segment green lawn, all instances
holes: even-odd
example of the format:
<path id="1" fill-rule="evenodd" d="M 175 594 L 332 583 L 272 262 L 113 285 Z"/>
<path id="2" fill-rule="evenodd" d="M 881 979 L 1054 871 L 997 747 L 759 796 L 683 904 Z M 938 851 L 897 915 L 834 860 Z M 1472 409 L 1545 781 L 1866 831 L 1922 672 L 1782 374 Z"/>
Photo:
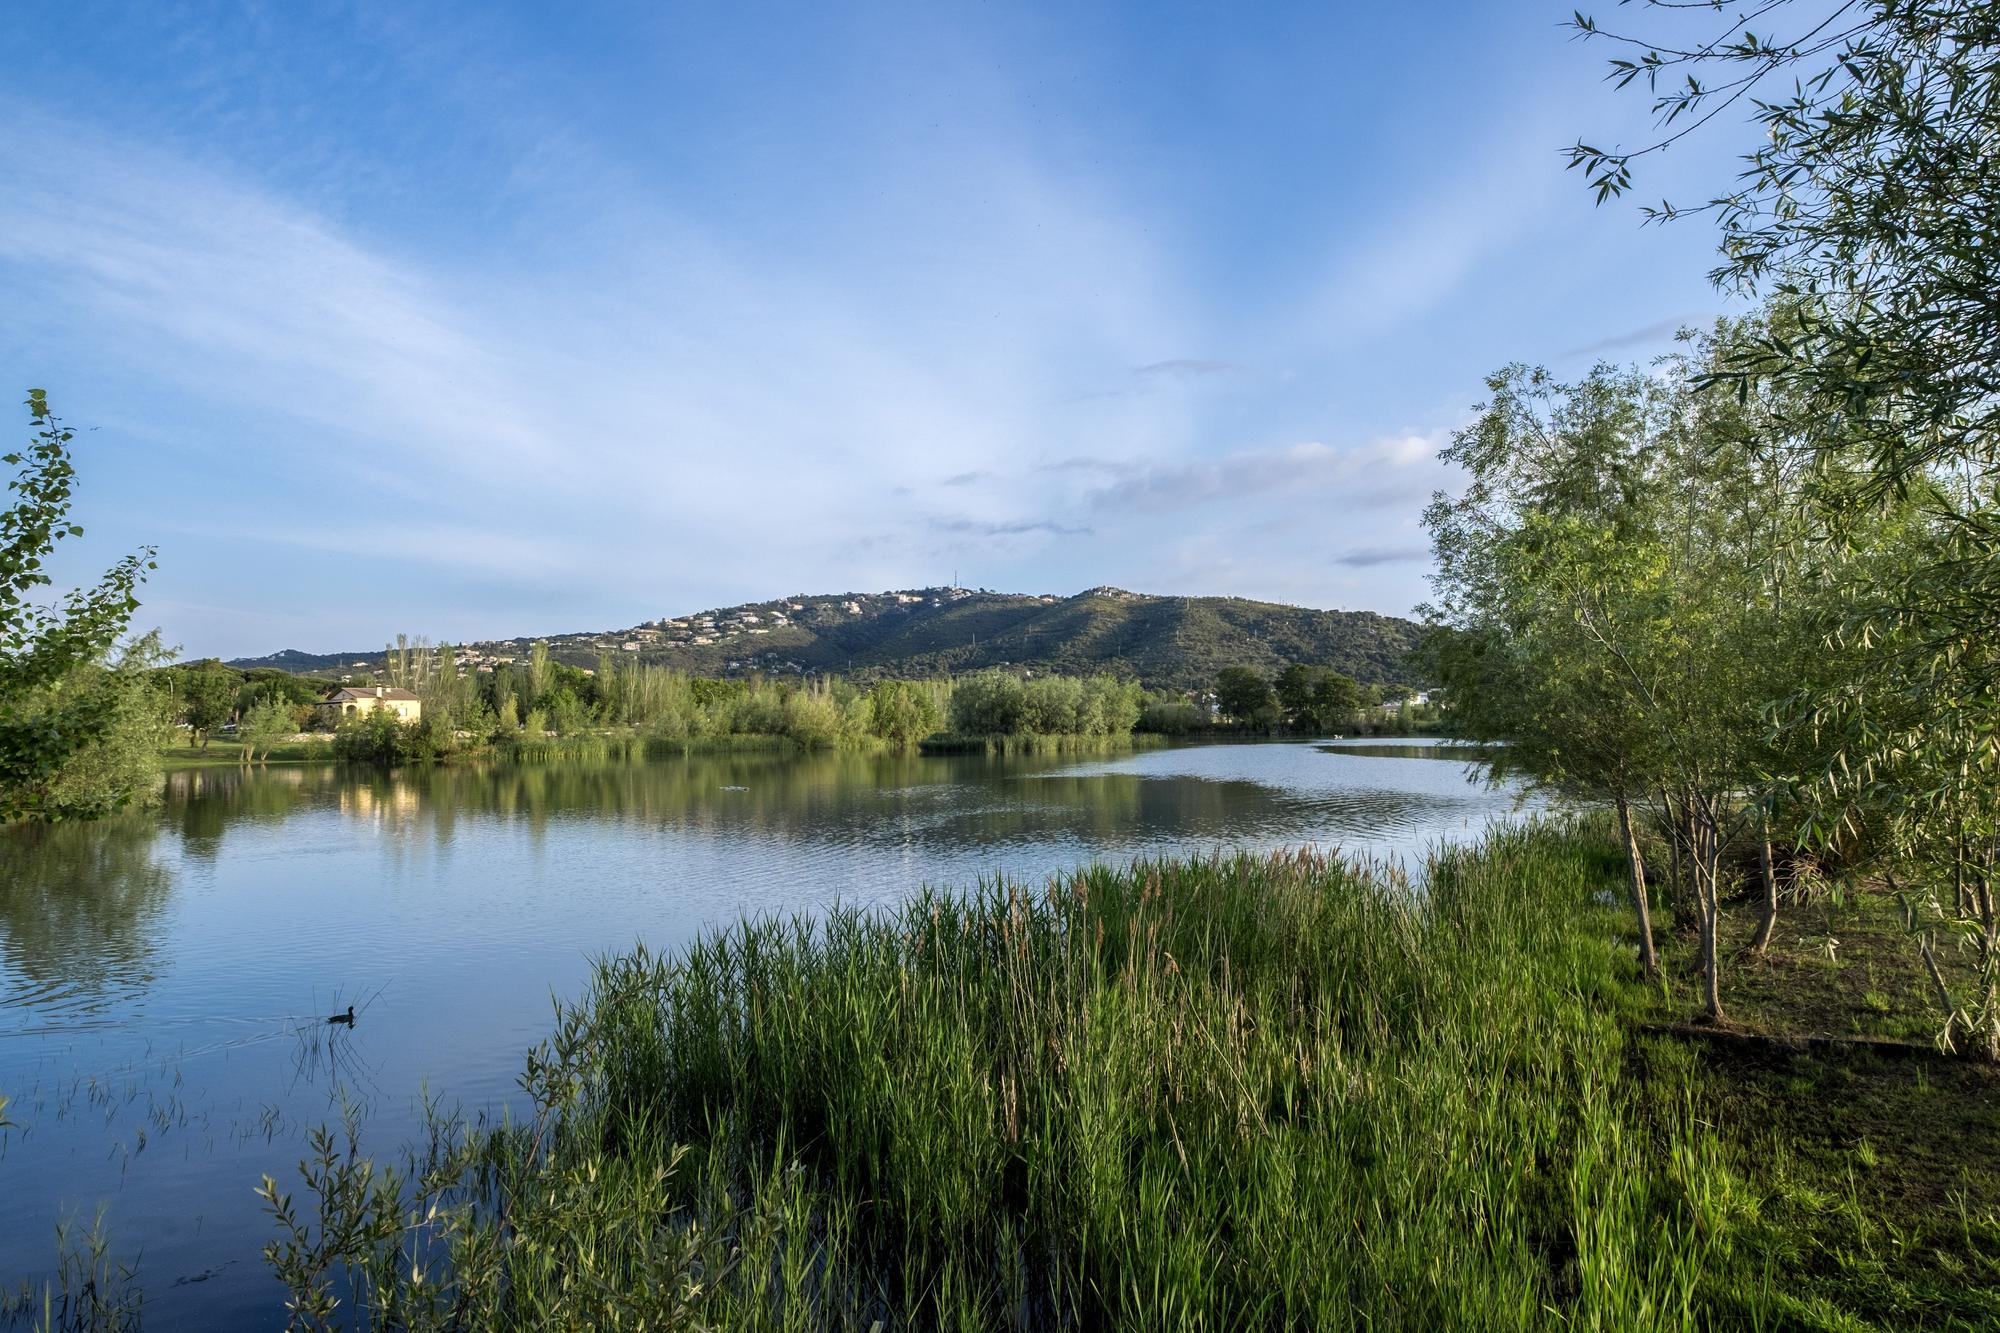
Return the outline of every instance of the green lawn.
<path id="1" fill-rule="evenodd" d="M 240 766 L 243 762 L 243 747 L 240 741 L 225 737 L 214 737 L 204 747 L 177 745 L 168 747 L 162 752 L 164 765 L 168 770 L 206 766 Z M 324 738 L 314 741 L 282 744 L 272 748 L 260 762 L 276 764 L 289 764 L 332 760 L 331 738 Z"/>

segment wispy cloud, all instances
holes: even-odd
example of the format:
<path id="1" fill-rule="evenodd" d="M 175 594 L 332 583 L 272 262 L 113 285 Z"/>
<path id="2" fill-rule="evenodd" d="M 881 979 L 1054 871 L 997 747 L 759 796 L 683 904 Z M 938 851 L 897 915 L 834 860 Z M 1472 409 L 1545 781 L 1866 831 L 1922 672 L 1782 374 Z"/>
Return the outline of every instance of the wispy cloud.
<path id="1" fill-rule="evenodd" d="M 1185 388 L 1201 384 L 1243 378 L 1250 374 L 1248 367 L 1232 361 L 1186 357 L 1160 360 L 1130 368 L 1125 379 L 1112 386 L 1068 395 L 1058 400 L 1069 405 L 1125 398 L 1135 398 L 1166 391 L 1169 386 Z"/>
<path id="2" fill-rule="evenodd" d="M 1035 463 L 1033 470 L 1040 473 L 1098 472 L 1116 476 L 1128 475 L 1139 469 L 1140 465 L 1130 461 L 1091 456 L 1074 456 Z"/>
<path id="3" fill-rule="evenodd" d="M 1339 566 L 1351 568 L 1372 568 L 1385 565 L 1423 561 L 1430 558 L 1431 553 L 1428 547 L 1418 546 L 1358 548 L 1333 556 L 1332 563 Z"/>
<path id="4" fill-rule="evenodd" d="M 1229 361 L 1192 358 L 1175 358 L 1155 362 L 1133 368 L 1132 374 L 1142 380 L 1168 380 L 1186 382 L 1244 373 L 1245 367 Z"/>
<path id="5" fill-rule="evenodd" d="M 1123 360 L 1177 321 L 1139 242 L 1098 199 L 1025 159 L 985 164 L 1010 182 L 1006 210 L 983 222 L 994 280 L 984 288 L 905 271 L 899 290 L 867 273 L 807 272 L 750 260 L 722 239 L 633 195 L 560 205 L 598 218 L 600 251 L 553 285 L 543 256 L 469 252 L 461 263 L 396 255 L 305 205 L 143 141 L 105 136 L 23 109 L 0 140 L 0 164 L 21 186 L 0 197 L 0 280 L 50 314 L 46 345 L 116 346 L 121 377 L 167 387 L 187 408 L 177 433 L 218 432 L 219 455 L 255 460 L 234 487 L 256 514 L 312 497 L 313 518 L 296 525 L 211 525 L 179 536 L 211 549 L 288 548 L 292 577 L 330 587 L 363 569 L 402 568 L 336 615 L 460 636 L 476 626 L 442 623 L 419 570 L 484 581 L 496 603 L 524 582 L 589 572 L 588 598 L 646 612 L 790 586 L 844 552 L 834 582 L 887 585 L 907 577 L 926 535 L 1023 539 L 1084 535 L 1077 524 L 980 513 L 937 525 L 908 510 L 907 481 L 944 458 L 961 465 L 942 484 L 964 491 L 993 484 L 1018 463 L 1022 439 L 1060 440 L 1042 419 L 1047 353 L 1032 334 Z M 245 605 L 280 606 L 291 593 L 242 579 L 231 589 Z M 134 454 L 132 475 L 185 484 L 165 463 Z M 994 505 L 1038 506 L 1036 494 L 981 497 Z M 940 326 L 984 329 L 976 339 L 941 336 Z M 1007 233 L 1043 239 L 1007 250 Z M 200 631 L 169 627 L 198 649 Z"/>
<path id="6" fill-rule="evenodd" d="M 184 377 L 240 406 L 250 402 L 338 432 L 349 447 L 389 446 L 405 464 L 437 458 L 525 466 L 546 458 L 549 441 L 527 420 L 517 393 L 518 371 L 449 309 L 449 302 L 419 273 L 358 246 L 309 212 L 170 156 L 135 150 L 26 112 L 15 112 L 0 143 L 0 162 L 20 187 L 0 195 L 0 262 L 25 287 L 52 295 L 115 330 L 128 365 Z M 50 158 L 64 162 L 61 172 L 45 169 Z"/>
<path id="7" fill-rule="evenodd" d="M 594 560 L 590 544 L 563 536 L 484 525 L 439 522 L 434 519 L 404 523 L 354 521 L 332 524 L 310 517 L 277 524 L 262 516 L 231 525 L 170 523 L 161 529 L 170 543 L 176 538 L 192 538 L 345 556 L 361 553 L 415 567 L 462 572 L 502 573 L 516 581 L 573 581 L 590 573 Z"/>
<path id="8" fill-rule="evenodd" d="M 1283 492 L 1300 498 L 1340 487 L 1348 503 L 1382 504 L 1426 493 L 1432 484 L 1435 442 L 1420 436 L 1403 436 L 1360 447 L 1337 447 L 1314 441 L 1278 448 L 1239 451 L 1210 458 L 1146 467 L 1094 492 L 1090 498 L 1095 508 L 1165 510 Z"/>
<path id="9" fill-rule="evenodd" d="M 1068 525 L 1046 520 L 1016 520 L 995 522 L 963 518 L 941 518 L 930 521 L 932 530 L 942 533 L 991 537 L 1043 534 L 1055 536 L 1089 536 L 1094 530 L 1087 526 Z"/>
<path id="10" fill-rule="evenodd" d="M 1684 328 L 1699 328 L 1711 321 L 1714 316 L 1688 315 L 1654 321 L 1642 326 L 1569 349 L 1559 354 L 1561 359 L 1589 356 L 1641 346 L 1657 345 L 1669 341 Z"/>
<path id="11" fill-rule="evenodd" d="M 1505 115 L 1470 131 L 1460 143 L 1466 154 L 1452 171 L 1419 173 L 1397 179 L 1395 191 L 1383 191 L 1369 211 L 1372 226 L 1339 235 L 1295 311 L 1307 321 L 1299 335 L 1314 342 L 1347 345 L 1378 338 L 1443 306 L 1481 274 L 1495 254 L 1527 234 L 1565 182 L 1548 164 L 1547 144 L 1561 141 L 1563 133 L 1544 111 Z"/>

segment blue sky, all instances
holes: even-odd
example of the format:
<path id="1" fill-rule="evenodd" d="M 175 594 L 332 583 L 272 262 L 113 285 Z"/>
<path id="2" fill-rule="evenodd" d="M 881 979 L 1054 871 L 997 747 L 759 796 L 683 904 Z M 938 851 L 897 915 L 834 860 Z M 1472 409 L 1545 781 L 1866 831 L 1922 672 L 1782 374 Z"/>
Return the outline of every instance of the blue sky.
<path id="1" fill-rule="evenodd" d="M 749 598 L 946 583 L 1063 593 L 1098 584 L 1404 613 L 1424 596 L 1423 500 L 1450 480 L 1433 455 L 1481 398 L 1483 375 L 1514 359 L 1570 370 L 1664 351 L 1674 327 L 1726 308 L 1705 280 L 1714 235 L 1700 223 L 1644 229 L 1629 206 L 1595 208 L 1558 154 L 1576 136 L 1634 145 L 1646 136 L 1645 108 L 1600 83 L 1603 55 L 1560 30 L 1568 4 L 1490 2 L 1391 6 L 1128 5 L 32 5 L 9 14 L 16 75 L 0 93 L 0 379 L 41 387 L 84 436 L 77 573 L 143 541 L 161 551 L 144 616 L 193 655 L 369 647 L 400 631 L 446 639 L 604 628 Z M 1728 170 L 1726 137 L 1650 165 L 1643 193 L 1698 193 Z"/>

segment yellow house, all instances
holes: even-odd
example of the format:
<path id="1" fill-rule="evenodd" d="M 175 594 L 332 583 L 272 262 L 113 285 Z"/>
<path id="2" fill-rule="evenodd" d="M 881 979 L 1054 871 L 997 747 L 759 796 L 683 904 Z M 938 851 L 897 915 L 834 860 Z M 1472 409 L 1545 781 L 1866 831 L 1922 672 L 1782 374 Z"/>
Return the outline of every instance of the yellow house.
<path id="1" fill-rule="evenodd" d="M 400 687 L 372 685 L 336 688 L 325 695 L 317 705 L 320 719 L 329 724 L 370 715 L 380 710 L 391 711 L 399 720 L 407 722 L 420 720 L 422 705 L 419 695 Z"/>

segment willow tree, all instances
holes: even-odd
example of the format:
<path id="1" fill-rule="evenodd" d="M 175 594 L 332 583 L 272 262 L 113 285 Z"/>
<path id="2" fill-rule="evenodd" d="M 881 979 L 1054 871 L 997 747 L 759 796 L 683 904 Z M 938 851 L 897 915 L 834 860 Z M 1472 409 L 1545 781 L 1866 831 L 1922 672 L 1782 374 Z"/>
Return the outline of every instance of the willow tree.
<path id="1" fill-rule="evenodd" d="M 1982 607 L 2000 603 L 2000 567 L 1988 555 L 2000 542 L 2000 520 L 1989 514 L 1941 518 L 1949 499 L 1916 493 L 1899 510 L 1877 521 L 1870 541 L 1852 544 L 1824 584 L 1840 621 L 1827 643 L 1844 667 L 1838 688 L 1803 689 L 1792 704 L 1792 728 L 1818 737 L 1827 756 L 1815 785 L 1824 807 L 1841 815 L 1819 833 L 1828 837 L 1864 819 L 1894 859 L 1885 879 L 1899 899 L 1940 1014 L 1939 1043 L 1950 1050 L 1963 1035 L 1988 1059 L 2000 1059 L 2000 778 L 2000 639 L 1963 633 Z"/>
<path id="2" fill-rule="evenodd" d="M 271 750 L 285 739 L 298 731 L 297 721 L 292 708 L 278 699 L 266 697 L 244 712 L 238 724 L 238 738 L 241 744 L 238 760 L 245 767 L 266 760 Z"/>
<path id="3" fill-rule="evenodd" d="M 531 644 L 526 666 L 525 697 L 530 708 L 544 706 L 544 697 L 553 687 L 553 674 L 548 643 L 544 640 L 536 640 Z"/>
<path id="4" fill-rule="evenodd" d="M 1516 365 L 1488 379 L 1491 397 L 1474 426 L 1459 433 L 1442 456 L 1465 470 L 1468 484 L 1458 496 L 1437 495 L 1425 515 L 1437 562 L 1428 643 L 1433 669 L 1453 702 L 1453 723 L 1468 739 L 1502 744 L 1491 752 L 1490 768 L 1575 796 L 1608 798 L 1617 809 L 1638 930 L 1640 963 L 1650 975 L 1657 967 L 1645 870 L 1632 812 L 1655 786 L 1658 763 L 1651 730 L 1634 701 L 1627 675 L 1614 659 L 1595 650 L 1575 598 L 1607 587 L 1602 579 L 1575 579 L 1576 565 L 1561 554 L 1564 541 L 1594 529 L 1619 534 L 1630 516 L 1646 395 L 1642 377 L 1601 366 L 1579 385 L 1560 385 L 1544 371 Z"/>
<path id="5" fill-rule="evenodd" d="M 1633 150 L 1577 144 L 1570 155 L 1603 200 L 1631 191 L 1644 157 L 1742 116 L 1757 130 L 1736 174 L 1706 200 L 1647 209 L 1659 222 L 1706 216 L 1719 225 L 1721 261 L 1711 275 L 1725 289 L 1774 292 L 1798 312 L 1795 326 L 1769 329 L 1708 377 L 1742 395 L 1779 384 L 1795 404 L 1798 433 L 1840 482 L 1830 517 L 1859 521 L 1865 533 L 1835 533 L 1829 565 L 1839 573 L 1840 630 L 1829 645 L 1857 663 L 1852 680 L 1827 679 L 1794 713 L 1830 752 L 1818 789 L 1842 802 L 1862 802 L 1892 831 L 1892 846 L 1922 879 L 1944 874 L 1953 888 L 1906 897 L 1928 963 L 1936 935 L 1957 935 L 1978 955 L 1979 1001 L 1969 1007 L 1952 998 L 1935 966 L 1948 1043 L 1956 1026 L 1981 1025 L 1989 1053 L 2000 1055 L 1993 911 L 1981 905 L 1993 855 L 1986 808 L 1994 789 L 1996 644 L 2000 634 L 2000 245 L 2000 8 L 1985 0 L 1770 0 L 1747 10 L 1653 0 L 1622 17 L 1630 29 L 1577 15 L 1575 26 L 1591 40 L 1616 46 L 1609 75 L 1620 86 L 1650 90 L 1661 134 Z M 1917 508 L 1902 546 L 1871 554 L 1866 541 L 1899 520 L 1868 502 Z"/>
<path id="6" fill-rule="evenodd" d="M 1617 812 L 1641 934 L 1641 960 L 1651 965 L 1650 907 L 1633 810 L 1646 805 L 1687 871 L 1687 892 L 1699 931 L 1704 1008 L 1721 1019 L 1720 951 L 1729 846 L 1744 830 L 1767 818 L 1773 791 L 1771 727 L 1763 714 L 1777 679 L 1804 654 L 1802 618 L 1785 613 L 1778 591 L 1792 551 L 1768 526 L 1769 481 L 1760 416 L 1695 390 L 1696 380 L 1738 333 L 1727 326 L 1647 371 L 1601 367 L 1579 382 L 1564 385 L 1539 370 L 1513 367 L 1490 380 L 1493 397 L 1474 426 L 1458 435 L 1443 456 L 1468 474 L 1462 494 L 1436 497 L 1426 516 L 1438 563 L 1431 618 L 1438 668 L 1461 726 L 1475 738 L 1506 742 L 1494 763 L 1558 791 L 1606 800 Z"/>
<path id="7" fill-rule="evenodd" d="M 945 721 L 944 690 L 934 683 L 886 680 L 876 683 L 869 696 L 870 728 L 873 733 L 899 747 L 908 747 L 939 730 Z"/>
<path id="8" fill-rule="evenodd" d="M 1642 375 L 1601 366 L 1579 384 L 1561 384 L 1537 368 L 1510 366 L 1487 381 L 1492 397 L 1472 427 L 1457 433 L 1443 457 L 1466 471 L 1466 488 L 1454 496 L 1438 494 L 1424 515 L 1438 564 L 1430 607 L 1432 665 L 1452 702 L 1452 718 L 1469 740 L 1501 743 L 1491 767 L 1573 796 L 1612 800 L 1626 855 L 1644 970 L 1656 971 L 1650 900 L 1631 809 L 1657 787 L 1663 758 L 1623 663 L 1598 649 L 1591 626 L 1605 617 L 1581 603 L 1609 589 L 1608 570 L 1587 570 L 1577 551 L 1596 534 L 1630 549 L 1644 469 L 1650 388 Z"/>
<path id="9" fill-rule="evenodd" d="M 1575 144 L 1569 158 L 1603 200 L 1629 192 L 1642 159 L 1740 116 L 1756 131 L 1736 173 L 1704 200 L 1662 203 L 1644 211 L 1655 220 L 1709 217 L 1719 226 L 1721 261 L 1710 276 L 1723 287 L 1776 294 L 1799 309 L 1800 324 L 1741 349 L 1721 378 L 1780 378 L 1798 389 L 1801 412 L 1839 415 L 1866 444 L 1875 480 L 1892 485 L 1939 461 L 1994 463 L 2000 405 L 2000 250 L 1992 241 L 2000 215 L 2000 8 L 1985 0 L 1769 0 L 1747 7 L 1646 0 L 1607 24 L 1578 13 L 1573 24 L 1586 38 L 1614 48 L 1608 75 L 1618 86 L 1648 91 L 1661 133 L 1635 149 Z"/>
<path id="10" fill-rule="evenodd" d="M 455 645 L 443 641 L 435 649 L 433 667 L 419 692 L 423 700 L 423 711 L 426 719 L 434 719 L 449 731 L 462 730 L 477 734 L 491 730 L 491 719 L 484 708 L 479 684 L 475 676 L 461 667 Z"/>

